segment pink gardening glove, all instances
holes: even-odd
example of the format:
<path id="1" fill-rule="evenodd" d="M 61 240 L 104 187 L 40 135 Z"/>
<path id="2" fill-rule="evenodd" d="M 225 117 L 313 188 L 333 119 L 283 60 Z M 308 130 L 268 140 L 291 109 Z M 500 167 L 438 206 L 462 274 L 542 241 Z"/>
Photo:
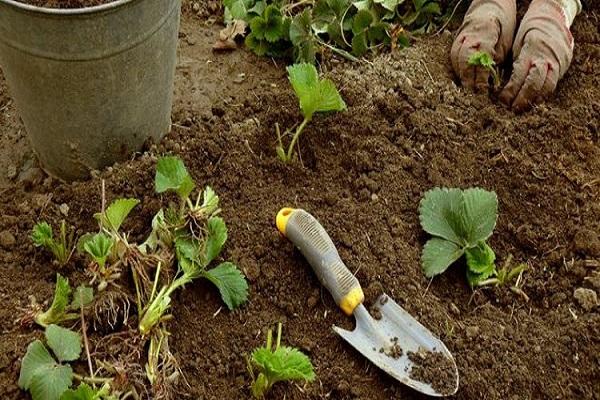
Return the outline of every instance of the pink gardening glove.
<path id="1" fill-rule="evenodd" d="M 514 57 L 513 72 L 509 82 L 500 94 L 500 100 L 519 112 L 527 109 L 533 104 L 541 101 L 555 90 L 558 80 L 565 74 L 572 60 L 574 41 L 569 29 L 573 16 L 568 17 L 560 3 L 554 0 L 533 0 L 522 21 L 513 45 L 513 53 Z"/>
<path id="2" fill-rule="evenodd" d="M 490 71 L 479 66 L 470 66 L 467 61 L 474 52 L 484 51 L 491 55 L 498 65 L 502 62 L 511 47 L 516 23 L 516 0 L 473 0 L 467 12 L 451 49 L 451 59 L 454 70 L 461 80 L 464 86 L 472 88 L 487 88 Z"/>

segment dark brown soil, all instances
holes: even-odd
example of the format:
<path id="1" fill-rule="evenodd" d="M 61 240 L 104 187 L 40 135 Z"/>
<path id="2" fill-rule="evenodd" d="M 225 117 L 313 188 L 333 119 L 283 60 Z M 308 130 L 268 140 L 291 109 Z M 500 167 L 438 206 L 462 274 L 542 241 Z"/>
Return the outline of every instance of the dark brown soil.
<path id="1" fill-rule="evenodd" d="M 430 384 L 435 391 L 443 395 L 447 395 L 452 394 L 455 388 L 456 376 L 454 363 L 443 354 L 439 352 L 432 352 L 421 350 L 417 352 L 408 352 L 407 356 L 414 364 L 410 371 L 410 377 L 415 380 Z"/>
<path id="2" fill-rule="evenodd" d="M 425 39 L 396 55 L 384 55 L 361 64 L 349 64 L 333 59 L 321 64 L 322 70 L 338 84 L 350 110 L 344 113 L 315 117 L 300 139 L 300 160 L 285 166 L 276 157 L 274 123 L 287 127 L 302 119 L 281 62 L 257 58 L 243 50 L 217 55 L 209 51 L 220 27 L 203 17 L 202 3 L 195 13 L 187 12 L 183 20 L 172 133 L 159 145 L 125 163 L 115 165 L 86 182 L 64 184 L 42 176 L 34 180 L 4 179 L 0 195 L 0 230 L 15 238 L 0 244 L 0 399 L 27 399 L 17 386 L 19 363 L 28 343 L 41 335 L 40 331 L 15 324 L 33 294 L 39 302 L 50 300 L 56 270 L 45 252 L 33 248 L 28 233 L 36 220 L 45 219 L 56 225 L 64 216 L 59 206 L 68 205 L 68 221 L 81 233 L 95 229 L 93 215 L 100 207 L 100 182 L 106 180 L 108 201 L 118 197 L 138 197 L 142 202 L 125 225 L 132 241 L 144 239 L 162 199 L 153 192 L 153 172 L 157 156 L 171 152 L 182 157 L 199 185 L 211 184 L 222 198 L 223 216 L 229 225 L 229 242 L 222 257 L 236 261 L 250 282 L 250 301 L 240 311 L 227 312 L 214 288 L 206 282 L 193 283 L 175 296 L 170 344 L 191 387 L 182 386 L 180 398 L 205 399 L 249 399 L 245 355 L 263 342 L 265 330 L 282 320 L 287 343 L 300 348 L 313 360 L 318 380 L 307 385 L 279 384 L 272 390 L 271 399 L 416 399 L 422 397 L 371 365 L 331 330 L 332 323 L 352 330 L 353 321 L 341 313 L 302 257 L 274 228 L 274 216 L 282 206 L 302 207 L 314 214 L 330 233 L 344 260 L 364 286 L 368 307 L 383 290 L 444 341 L 456 359 L 461 379 L 458 399 L 600 399 L 600 307 L 584 310 L 572 295 L 579 286 L 599 291 L 594 284 L 600 258 L 594 249 L 600 232 L 600 49 L 599 14 L 589 11 L 578 17 L 573 29 L 576 43 L 574 62 L 553 97 L 527 114 L 515 115 L 486 94 L 473 94 L 456 86 L 448 61 L 450 34 Z M 521 286 L 531 301 L 527 302 L 507 288 L 469 290 L 461 263 L 431 282 L 422 275 L 419 258 L 426 237 L 419 225 L 417 210 L 421 195 L 432 186 L 480 187 L 498 192 L 501 218 L 490 242 L 501 263 L 510 254 L 529 265 Z M 2 85 L 0 123 L 0 143 L 11 148 L 0 151 L 0 164 L 26 173 L 26 152 L 14 154 L 22 145 L 22 129 Z M 61 271 L 76 284 L 84 281 L 82 260 L 76 260 Z"/>
<path id="3" fill-rule="evenodd" d="M 87 7 L 91 7 L 104 4 L 112 3 L 117 0 L 16 0 L 23 3 L 40 7 L 50 8 L 69 9 L 74 9 Z"/>

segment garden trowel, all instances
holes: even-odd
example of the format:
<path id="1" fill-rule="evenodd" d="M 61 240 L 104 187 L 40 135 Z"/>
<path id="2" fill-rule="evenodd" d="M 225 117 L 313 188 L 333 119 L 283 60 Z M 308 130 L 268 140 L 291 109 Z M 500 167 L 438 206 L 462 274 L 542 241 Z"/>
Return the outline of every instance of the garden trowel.
<path id="1" fill-rule="evenodd" d="M 432 396 L 443 396 L 455 394 L 458 389 L 458 372 L 454 359 L 445 345 L 428 330 L 389 297 L 383 293 L 373 307 L 374 318 L 363 305 L 364 295 L 361 287 L 355 276 L 350 272 L 341 259 L 335 246 L 326 231 L 312 215 L 301 209 L 284 208 L 277 214 L 276 223 L 278 230 L 292 242 L 306 258 L 321 282 L 329 291 L 340 308 L 348 315 L 354 315 L 356 319 L 356 327 L 352 332 L 333 326 L 336 332 L 356 349 L 380 368 L 401 382 L 420 392 Z M 412 368 L 423 368 L 413 361 L 420 358 L 414 354 L 435 354 L 445 362 L 427 368 L 434 368 L 429 373 L 430 381 L 432 375 L 445 380 L 441 383 L 437 381 L 435 385 L 415 379 L 420 376 Z M 442 364 L 446 365 L 446 371 L 435 371 Z"/>

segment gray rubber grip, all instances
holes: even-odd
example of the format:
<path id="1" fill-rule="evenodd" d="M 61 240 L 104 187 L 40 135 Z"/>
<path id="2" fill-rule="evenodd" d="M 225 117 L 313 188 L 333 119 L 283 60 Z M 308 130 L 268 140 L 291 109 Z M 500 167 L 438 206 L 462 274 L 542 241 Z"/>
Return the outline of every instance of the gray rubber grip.
<path id="1" fill-rule="evenodd" d="M 307 260 L 316 274 L 322 285 L 326 287 L 333 297 L 336 303 L 340 304 L 341 300 L 353 289 L 360 288 L 360 284 L 356 278 L 348 269 L 341 259 L 336 248 L 328 234 L 319 222 L 309 213 L 301 209 L 297 209 L 292 212 L 286 226 L 286 236 L 301 252 Z"/>

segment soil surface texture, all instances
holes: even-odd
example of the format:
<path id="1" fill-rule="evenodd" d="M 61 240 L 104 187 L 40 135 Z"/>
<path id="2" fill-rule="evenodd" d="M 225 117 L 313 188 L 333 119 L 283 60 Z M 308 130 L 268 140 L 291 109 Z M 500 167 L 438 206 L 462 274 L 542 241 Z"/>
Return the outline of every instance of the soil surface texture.
<path id="1" fill-rule="evenodd" d="M 243 49 L 218 54 L 210 51 L 220 29 L 220 6 L 214 2 L 186 3 L 181 27 L 172 132 L 159 144 L 82 182 L 65 184 L 44 175 L 30 152 L 24 130 L 3 79 L 0 83 L 0 399 L 12 400 L 29 398 L 17 385 L 20 363 L 29 342 L 42 337 L 42 330 L 19 323 L 34 296 L 40 304 L 51 300 L 57 269 L 47 252 L 34 247 L 29 237 L 34 222 L 45 219 L 55 227 L 65 218 L 78 235 L 97 229 L 93 214 L 101 209 L 101 181 L 106 181 L 106 201 L 125 196 L 142 200 L 123 227 L 135 242 L 148 236 L 152 216 L 166 201 L 153 192 L 156 158 L 167 153 L 181 156 L 199 187 L 210 184 L 219 195 L 230 238 L 221 257 L 237 262 L 250 284 L 250 301 L 238 311 L 228 312 L 215 288 L 200 279 L 177 293 L 173 300 L 170 345 L 189 386 L 181 382 L 176 399 L 250 399 L 246 356 L 264 341 L 267 330 L 282 322 L 285 344 L 298 347 L 312 359 L 317 377 L 313 383 L 275 384 L 269 399 L 321 399 L 352 400 L 420 399 L 424 397 L 380 371 L 334 333 L 332 324 L 352 330 L 355 322 L 340 311 L 301 255 L 275 228 L 274 217 L 283 206 L 303 208 L 317 217 L 335 242 L 342 258 L 364 287 L 367 307 L 371 308 L 380 294 L 386 293 L 446 343 L 456 361 L 461 382 L 456 399 L 600 399 L 600 307 L 590 301 L 600 290 L 600 13 L 587 9 L 574 23 L 575 52 L 573 62 L 551 99 L 519 116 L 497 103 L 494 94 L 469 92 L 459 86 L 449 64 L 450 32 L 418 40 L 411 48 L 353 64 L 329 56 L 318 67 L 338 85 L 349 109 L 344 113 L 316 115 L 299 140 L 299 158 L 286 165 L 277 160 L 275 126 L 291 127 L 302 119 L 282 61 L 257 57 Z M 442 275 L 429 281 L 421 271 L 420 254 L 427 237 L 419 225 L 418 205 L 423 193 L 434 186 L 483 188 L 496 191 L 501 206 L 498 224 L 489 242 L 497 254 L 499 267 L 510 254 L 516 264 L 527 263 L 517 294 L 507 287 L 470 290 L 466 280 L 464 263 L 458 262 Z M 123 323 L 128 301 L 114 294 L 121 311 L 90 323 L 90 340 L 99 357 L 123 356 L 130 365 L 143 363 L 145 355 L 129 351 L 118 338 L 129 338 L 135 325 L 135 306 L 128 310 L 129 318 Z M 84 259 L 77 257 L 59 271 L 75 285 L 86 282 Z M 130 377 L 144 373 L 131 366 Z M 131 296 L 132 284 L 122 287 Z M 84 360 L 76 368 L 86 371 Z"/>

